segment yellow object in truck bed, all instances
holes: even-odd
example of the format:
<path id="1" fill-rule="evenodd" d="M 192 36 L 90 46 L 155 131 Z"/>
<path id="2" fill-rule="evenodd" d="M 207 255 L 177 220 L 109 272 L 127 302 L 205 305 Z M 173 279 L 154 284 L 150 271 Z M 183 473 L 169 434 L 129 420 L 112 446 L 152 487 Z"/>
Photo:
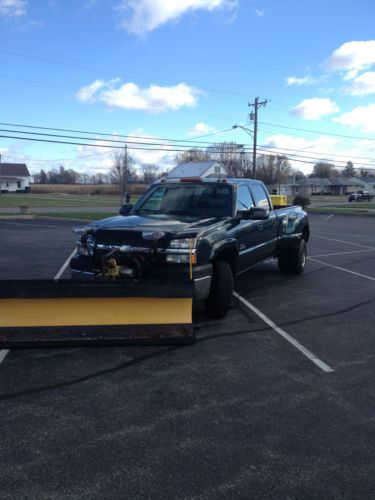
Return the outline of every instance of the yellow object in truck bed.
<path id="1" fill-rule="evenodd" d="M 282 207 L 288 205 L 287 196 L 283 195 L 271 195 L 270 197 L 274 206 Z"/>

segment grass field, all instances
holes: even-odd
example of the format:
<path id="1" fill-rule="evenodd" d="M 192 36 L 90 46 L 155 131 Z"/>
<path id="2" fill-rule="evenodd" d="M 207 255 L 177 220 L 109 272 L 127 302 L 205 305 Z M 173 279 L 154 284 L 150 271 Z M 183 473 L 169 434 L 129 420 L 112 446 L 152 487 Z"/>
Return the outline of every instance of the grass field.
<path id="1" fill-rule="evenodd" d="M 51 194 L 35 194 L 31 193 L 25 194 L 21 193 L 15 194 L 8 193 L 0 195 L 0 208 L 13 208 L 21 206 L 21 205 L 33 207 L 95 207 L 99 206 L 104 207 L 119 207 L 121 204 L 121 199 L 119 195 L 95 195 L 65 194 L 61 193 Z M 133 196 L 131 202 L 135 202 L 138 196 Z"/>
<path id="2" fill-rule="evenodd" d="M 307 207 L 307 212 L 309 213 L 332 214 L 345 215 L 364 216 L 362 215 L 369 216 L 375 216 L 375 211 L 372 212 L 368 210 L 361 208 L 343 208 L 327 207 L 315 208 L 317 207 L 311 208 Z"/>
<path id="3" fill-rule="evenodd" d="M 120 190 L 118 185 L 114 184 L 99 184 L 95 185 L 71 184 L 31 184 L 31 193 L 40 194 L 62 193 L 65 194 L 92 195 L 115 195 L 120 196 Z M 143 184 L 132 184 L 128 186 L 129 192 L 135 195 L 138 195 L 142 193 L 146 190 L 147 186 Z"/>

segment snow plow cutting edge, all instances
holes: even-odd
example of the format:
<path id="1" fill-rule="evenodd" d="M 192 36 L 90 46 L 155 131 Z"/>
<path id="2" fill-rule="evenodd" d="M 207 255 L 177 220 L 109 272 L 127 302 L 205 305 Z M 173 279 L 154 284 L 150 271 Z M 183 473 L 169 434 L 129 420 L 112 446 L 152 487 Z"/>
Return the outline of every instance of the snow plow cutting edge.
<path id="1" fill-rule="evenodd" d="M 105 281 L 89 282 L 66 280 L 0 280 L 0 348 L 40 346 L 51 346 L 71 344 L 112 344 L 159 345 L 190 344 L 194 343 L 195 337 L 192 321 L 192 309 L 193 285 L 191 281 L 177 282 L 154 280 L 140 283 L 136 282 Z"/>

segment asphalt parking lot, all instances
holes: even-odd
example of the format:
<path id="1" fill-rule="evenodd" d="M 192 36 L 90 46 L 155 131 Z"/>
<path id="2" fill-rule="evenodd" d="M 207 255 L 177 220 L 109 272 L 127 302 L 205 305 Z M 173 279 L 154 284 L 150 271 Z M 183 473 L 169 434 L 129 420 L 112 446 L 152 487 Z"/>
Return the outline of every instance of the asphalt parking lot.
<path id="1" fill-rule="evenodd" d="M 310 215 L 311 239 L 308 246 L 309 263 L 303 276 L 281 276 L 274 261 L 265 262 L 238 278 L 235 290 L 262 314 L 264 318 L 235 304 L 224 321 L 208 321 L 196 310 L 197 344 L 189 347 L 107 347 L 11 350 L 0 363 L 1 499 L 179 498 L 198 499 L 238 498 L 249 499 L 374 499 L 375 483 L 375 462 L 373 455 L 375 430 L 375 218 L 365 217 Z M 54 277 L 73 249 L 72 222 L 0 220 L 0 275 L 2 279 Z M 313 358 L 306 356 L 297 346 L 302 346 Z M 294 343 L 280 335 L 284 331 Z M 314 359 L 330 369 L 323 370 Z"/>

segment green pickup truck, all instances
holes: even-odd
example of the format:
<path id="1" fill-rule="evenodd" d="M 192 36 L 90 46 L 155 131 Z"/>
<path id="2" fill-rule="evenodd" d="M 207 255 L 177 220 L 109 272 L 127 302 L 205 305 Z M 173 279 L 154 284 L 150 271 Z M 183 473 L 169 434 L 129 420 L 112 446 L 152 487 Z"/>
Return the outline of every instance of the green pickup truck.
<path id="1" fill-rule="evenodd" d="M 161 278 L 169 280 L 192 279 L 194 283 L 194 301 L 204 301 L 207 316 L 218 318 L 225 316 L 230 306 L 235 276 L 246 272 L 259 262 L 270 257 L 277 258 L 280 272 L 301 274 L 305 268 L 307 256 L 306 247 L 310 233 L 307 214 L 298 205 L 275 210 L 264 184 L 257 180 L 225 178 L 188 178 L 160 180 L 153 184 L 134 206 L 129 204 L 121 207 L 119 216 L 96 221 L 78 231 L 77 253 L 70 261 L 72 277 L 77 279 L 106 278 L 138 281 L 140 287 L 143 280 Z"/>

